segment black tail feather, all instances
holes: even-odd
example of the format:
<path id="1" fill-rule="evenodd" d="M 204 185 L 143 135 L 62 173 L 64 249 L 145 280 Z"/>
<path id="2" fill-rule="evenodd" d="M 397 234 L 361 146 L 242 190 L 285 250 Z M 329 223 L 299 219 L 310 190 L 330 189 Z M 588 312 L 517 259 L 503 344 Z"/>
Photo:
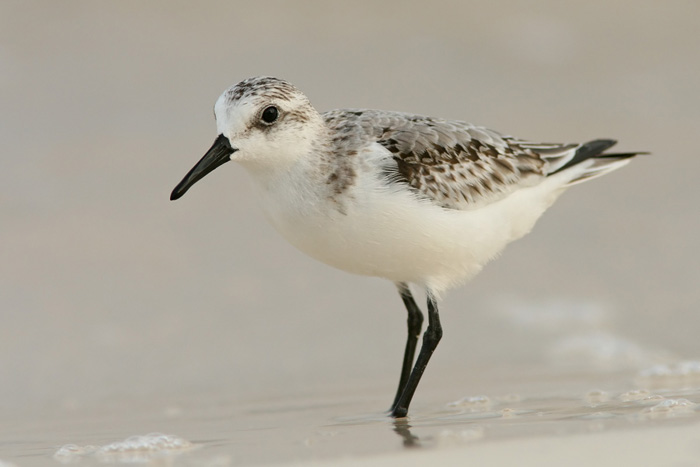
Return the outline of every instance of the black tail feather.
<path id="1" fill-rule="evenodd" d="M 616 158 L 620 159 L 629 158 L 639 155 L 648 155 L 652 153 L 646 152 L 630 152 L 628 153 L 611 153 L 601 154 L 596 157 L 601 158 Z"/>
<path id="2" fill-rule="evenodd" d="M 588 142 L 582 145 L 576 151 L 574 157 L 561 167 L 548 175 L 553 175 L 593 157 L 632 157 L 635 153 L 623 154 L 602 154 L 605 150 L 615 145 L 618 141 L 610 139 L 601 139 Z"/>

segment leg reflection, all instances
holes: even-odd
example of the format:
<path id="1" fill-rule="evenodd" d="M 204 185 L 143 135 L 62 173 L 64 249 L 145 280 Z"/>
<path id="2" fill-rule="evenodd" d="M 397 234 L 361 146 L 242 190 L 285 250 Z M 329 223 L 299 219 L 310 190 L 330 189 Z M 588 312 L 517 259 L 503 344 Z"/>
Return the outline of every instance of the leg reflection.
<path id="1" fill-rule="evenodd" d="M 393 423 L 394 427 L 394 432 L 398 434 L 402 439 L 404 447 L 410 448 L 413 447 L 421 447 L 420 440 L 419 438 L 411 433 L 411 426 L 406 418 L 402 418 L 398 419 L 395 419 Z"/>

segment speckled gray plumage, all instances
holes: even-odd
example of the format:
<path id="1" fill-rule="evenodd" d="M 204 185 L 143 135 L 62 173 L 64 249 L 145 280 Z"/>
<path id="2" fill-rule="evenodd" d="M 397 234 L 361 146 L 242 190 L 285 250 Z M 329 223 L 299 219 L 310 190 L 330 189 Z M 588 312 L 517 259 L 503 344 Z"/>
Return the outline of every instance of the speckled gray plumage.
<path id="1" fill-rule="evenodd" d="M 536 183 L 538 179 L 547 175 L 551 167 L 550 161 L 555 161 L 574 151 L 580 145 L 538 144 L 517 140 L 485 128 L 458 121 L 451 121 L 397 112 L 370 110 L 334 110 L 322 114 L 326 124 L 331 131 L 332 151 L 337 158 L 352 157 L 363 147 L 376 143 L 387 149 L 395 162 L 386 169 L 387 180 L 406 184 L 421 196 L 447 208 L 458 209 L 469 209 L 501 198 L 517 188 Z"/>

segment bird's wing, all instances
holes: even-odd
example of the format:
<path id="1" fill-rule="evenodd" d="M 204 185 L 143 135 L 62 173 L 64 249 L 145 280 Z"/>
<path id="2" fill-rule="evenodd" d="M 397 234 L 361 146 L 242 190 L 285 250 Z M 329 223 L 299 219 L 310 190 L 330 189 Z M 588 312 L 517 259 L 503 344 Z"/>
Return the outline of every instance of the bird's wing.
<path id="1" fill-rule="evenodd" d="M 384 169 L 388 183 L 405 183 L 418 195 L 444 208 L 462 210 L 474 209 L 504 198 L 517 189 L 538 184 L 547 177 L 561 173 L 561 187 L 572 185 L 604 174 L 623 166 L 633 157 L 641 153 L 604 153 L 617 141 L 606 139 L 599 139 L 580 144 L 538 143 L 514 138 L 486 128 L 459 121 L 452 121 L 396 112 L 372 110 L 337 110 L 324 113 L 326 123 L 333 133 L 333 144 L 335 153 L 351 152 L 356 155 L 358 148 L 375 145 L 391 159 Z"/>
<path id="2" fill-rule="evenodd" d="M 326 120 L 336 131 L 337 136 L 345 134 L 347 138 L 357 138 L 359 133 L 389 151 L 394 162 L 387 170 L 388 180 L 399 183 L 405 183 L 419 195 L 443 207 L 453 209 L 472 209 L 501 199 L 519 187 L 536 184 L 547 174 L 549 164 L 545 154 L 552 157 L 571 152 L 578 145 L 544 144 L 533 144 L 515 140 L 488 129 L 457 121 L 450 121 L 396 112 L 365 110 L 344 110 L 325 113 Z M 363 130 L 358 132 L 358 126 Z"/>

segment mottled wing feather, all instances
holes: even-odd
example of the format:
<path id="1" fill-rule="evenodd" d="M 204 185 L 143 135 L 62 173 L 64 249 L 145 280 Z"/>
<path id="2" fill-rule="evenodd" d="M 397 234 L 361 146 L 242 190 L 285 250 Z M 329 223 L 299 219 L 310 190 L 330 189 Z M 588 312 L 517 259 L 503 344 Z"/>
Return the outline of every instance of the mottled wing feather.
<path id="1" fill-rule="evenodd" d="M 450 121 L 400 113 L 368 110 L 339 110 L 323 114 L 327 122 L 340 135 L 345 135 L 349 138 L 367 138 L 366 144 L 376 143 L 387 149 L 391 154 L 396 165 L 389 168 L 388 179 L 409 185 L 417 194 L 443 207 L 453 209 L 471 209 L 493 202 L 506 196 L 517 188 L 535 184 L 546 175 L 549 159 L 569 154 L 576 145 L 536 144 L 516 140 L 488 129 L 457 121 Z M 362 141 L 347 141 L 343 144 L 362 144 Z M 546 160 L 539 155 L 547 151 Z"/>

